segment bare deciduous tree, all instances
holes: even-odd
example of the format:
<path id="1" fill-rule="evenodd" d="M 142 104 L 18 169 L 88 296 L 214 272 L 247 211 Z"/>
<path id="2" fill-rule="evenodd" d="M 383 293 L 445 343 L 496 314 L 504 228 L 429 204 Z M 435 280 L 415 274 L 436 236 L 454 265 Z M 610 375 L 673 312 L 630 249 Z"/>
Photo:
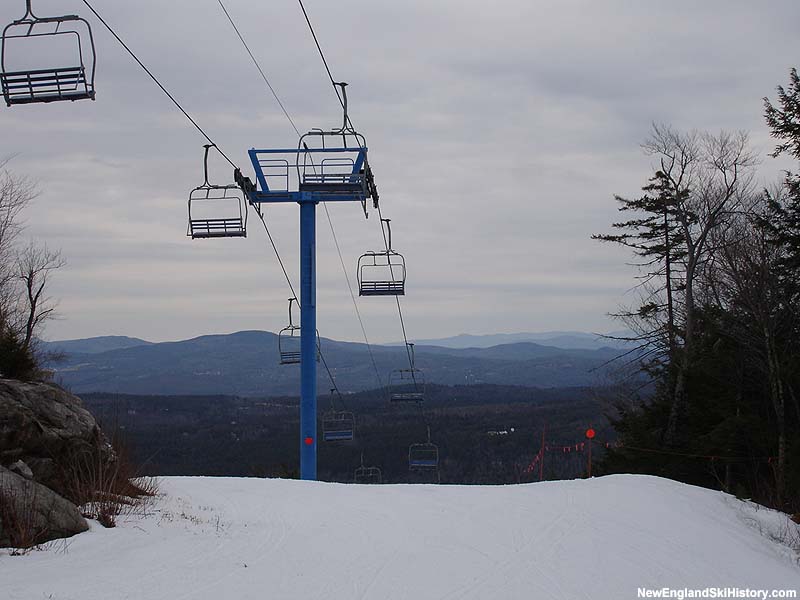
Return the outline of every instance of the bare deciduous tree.
<path id="1" fill-rule="evenodd" d="M 7 376 L 12 372 L 19 376 L 31 367 L 21 365 L 32 365 L 35 372 L 34 347 L 37 333 L 45 321 L 53 316 L 55 302 L 47 294 L 48 281 L 52 272 L 65 264 L 59 252 L 50 250 L 31 241 L 22 246 L 19 239 L 24 228 L 22 212 L 37 195 L 36 186 L 28 179 L 16 175 L 6 168 L 10 158 L 0 160 L 0 337 L 3 341 L 2 347 L 9 357 L 0 357 L 0 371 Z M 17 353 L 28 356 L 23 360 L 9 355 Z"/>
<path id="2" fill-rule="evenodd" d="M 757 161 L 748 144 L 748 136 L 745 132 L 712 134 L 691 132 L 683 133 L 666 126 L 654 125 L 651 136 L 644 145 L 645 151 L 656 157 L 676 200 L 674 213 L 684 252 L 681 262 L 680 296 L 676 302 L 676 311 L 682 326 L 681 347 L 676 356 L 674 388 L 672 394 L 672 405 L 665 435 L 666 442 L 674 441 L 679 431 L 680 422 L 687 408 L 687 378 L 693 360 L 696 319 L 696 286 L 698 277 L 715 252 L 712 233 L 719 228 L 727 226 L 732 215 L 751 202 L 755 195 L 754 172 Z"/>
<path id="3" fill-rule="evenodd" d="M 16 244 L 23 227 L 21 220 L 21 213 L 36 195 L 35 185 L 28 179 L 16 175 L 9 171 L 6 167 L 11 158 L 0 159 L 0 314 L 1 324 L 5 323 L 6 317 L 10 314 L 16 299 L 16 293 L 14 289 Z"/>
<path id="4" fill-rule="evenodd" d="M 16 276 L 21 283 L 22 291 L 17 313 L 22 320 L 22 337 L 24 348 L 30 348 L 35 333 L 43 322 L 52 316 L 56 306 L 52 298 L 46 295 L 46 289 L 51 272 L 64 266 L 65 262 L 59 251 L 51 251 L 45 246 L 39 246 L 32 242 L 18 254 L 16 266 Z"/>
<path id="5" fill-rule="evenodd" d="M 746 348 L 750 368 L 756 369 L 768 384 L 768 395 L 775 416 L 778 454 L 775 466 L 776 476 L 775 492 L 777 505 L 784 504 L 787 445 L 786 385 L 785 378 L 789 368 L 791 337 L 784 334 L 793 329 L 797 317 L 786 297 L 778 275 L 782 248 L 771 241 L 767 229 L 758 225 L 766 217 L 756 211 L 736 218 L 731 228 L 720 234 L 724 239 L 719 242 L 718 267 L 709 277 L 709 284 L 715 288 L 715 296 L 722 309 L 729 311 L 736 317 L 734 324 L 727 332 L 741 347 Z"/>

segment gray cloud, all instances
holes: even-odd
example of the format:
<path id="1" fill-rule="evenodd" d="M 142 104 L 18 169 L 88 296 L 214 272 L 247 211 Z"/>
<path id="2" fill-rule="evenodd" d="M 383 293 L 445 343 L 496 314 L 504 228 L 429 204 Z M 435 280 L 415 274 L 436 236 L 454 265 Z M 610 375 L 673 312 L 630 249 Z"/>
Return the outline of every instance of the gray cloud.
<path id="1" fill-rule="evenodd" d="M 403 301 L 411 336 L 426 338 L 457 333 L 557 329 L 608 330 L 617 327 L 604 315 L 625 301 L 632 275 L 625 252 L 589 240 L 616 218 L 613 193 L 634 195 L 649 176 L 650 161 L 638 148 L 652 121 L 670 122 L 678 128 L 751 129 L 754 143 L 764 155 L 772 146 L 761 118 L 761 98 L 786 79 L 796 52 L 797 2 L 783 0 L 759 4 L 741 1 L 674 2 L 408 1 L 400 3 L 306 0 L 335 77 L 349 81 L 353 122 L 366 134 L 386 216 L 393 218 L 396 245 L 409 263 L 408 297 Z M 12 167 L 38 179 L 41 193 L 27 215 L 30 233 L 61 249 L 70 263 L 53 284 L 64 318 L 48 327 L 49 338 L 121 333 L 159 340 L 249 328 L 277 330 L 285 320 L 287 288 L 258 221 L 253 218 L 248 239 L 198 243 L 185 239 L 187 191 L 201 182 L 202 139 L 97 23 L 98 101 L 12 108 L 0 111 L 0 154 L 19 153 Z M 214 0 L 122 3 L 97 1 L 97 7 L 237 163 L 247 166 L 247 148 L 296 145 L 295 135 L 264 86 Z M 342 117 L 298 8 L 294 3 L 227 0 L 227 5 L 301 130 L 337 125 Z M 320 331 L 329 338 L 358 339 L 360 334 L 324 213 L 319 211 Z M 351 279 L 359 253 L 382 244 L 374 213 L 366 223 L 357 206 L 329 206 Z M 268 221 L 293 278 L 297 269 L 297 209 L 276 206 L 267 210 Z M 379 342 L 400 338 L 393 302 L 373 299 L 359 302 L 371 338 Z M 83 12 L 79 1 L 39 0 L 38 13 Z M 0 20 L 7 21 L 21 14 L 22 1 L 2 4 Z M 766 158 L 760 177 L 774 180 L 783 164 Z M 214 161 L 213 177 L 231 178 L 226 162 Z"/>

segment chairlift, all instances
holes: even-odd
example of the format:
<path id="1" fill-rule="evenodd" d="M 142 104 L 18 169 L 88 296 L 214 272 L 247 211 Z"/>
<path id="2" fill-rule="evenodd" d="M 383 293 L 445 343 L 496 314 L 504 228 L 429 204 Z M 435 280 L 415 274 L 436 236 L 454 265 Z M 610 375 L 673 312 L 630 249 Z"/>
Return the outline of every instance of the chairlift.
<path id="1" fill-rule="evenodd" d="M 324 442 L 350 442 L 354 440 L 355 428 L 355 417 L 353 413 L 348 411 L 337 411 L 334 404 L 334 393 L 339 391 L 335 388 L 331 388 L 331 409 L 322 415 L 322 438 Z"/>
<path id="2" fill-rule="evenodd" d="M 380 468 L 376 466 L 365 466 L 363 454 L 362 452 L 360 466 L 355 469 L 354 476 L 354 483 L 359 484 L 382 484 L 382 472 Z"/>
<path id="3" fill-rule="evenodd" d="M 352 412 L 342 412 L 334 411 L 325 414 L 322 421 L 323 429 L 323 441 L 328 442 L 350 442 L 354 440 L 355 424 L 355 418 Z"/>
<path id="4" fill-rule="evenodd" d="M 427 430 L 427 442 L 411 444 L 408 452 L 410 470 L 421 470 L 438 469 L 439 463 L 439 453 L 438 446 L 431 442 L 430 428 L 428 425 Z"/>
<path id="5" fill-rule="evenodd" d="M 423 402 L 425 394 L 425 382 L 424 373 L 418 369 L 398 369 L 390 373 L 389 383 L 390 393 L 390 400 L 393 402 Z"/>
<path id="6" fill-rule="evenodd" d="M 213 185 L 209 183 L 208 172 L 208 162 L 209 150 L 216 146 L 208 143 L 205 147 L 204 162 L 204 183 L 190 191 L 188 206 L 189 220 L 187 235 L 194 239 L 224 238 L 231 237 L 246 237 L 247 209 L 243 192 L 239 185 L 235 184 L 221 185 Z"/>
<path id="7" fill-rule="evenodd" d="M 333 84 L 341 89 L 341 97 L 343 109 L 343 122 L 341 128 L 328 131 L 316 128 L 303 135 L 299 140 L 296 167 L 298 175 L 298 191 L 315 192 L 322 192 L 328 195 L 342 194 L 347 195 L 357 194 L 361 197 L 364 211 L 367 216 L 366 199 L 372 197 L 374 208 L 378 207 L 378 195 L 371 169 L 368 161 L 366 139 L 353 128 L 348 116 L 347 83 L 341 82 Z M 328 156 L 317 163 L 313 158 L 314 152 L 321 152 Z M 320 147 L 312 150 L 308 145 L 317 139 Z M 347 138 L 353 138 L 350 143 Z M 340 145 L 337 138 L 341 138 Z"/>
<path id="8" fill-rule="evenodd" d="M 297 298 L 288 298 L 289 306 L 289 324 L 280 331 L 278 340 L 280 360 L 280 364 L 284 365 L 289 364 L 298 364 L 301 362 L 300 337 L 300 326 L 294 325 L 292 315 L 292 306 Z"/>
<path id="9" fill-rule="evenodd" d="M 423 372 L 415 367 L 414 343 L 407 343 L 407 349 L 409 356 L 409 368 L 397 369 L 391 372 L 389 378 L 389 389 L 390 401 L 395 402 L 423 402 L 425 398 L 425 378 Z"/>
<path id="10" fill-rule="evenodd" d="M 76 15 L 38 17 L 33 14 L 31 0 L 26 0 L 26 13 L 22 18 L 14 21 L 4 28 L 0 42 L 0 85 L 7 106 L 19 104 L 44 103 L 70 100 L 95 99 L 95 78 L 96 55 L 91 27 L 86 20 Z"/>
<path id="11" fill-rule="evenodd" d="M 301 327 L 293 323 L 293 305 L 297 300 L 295 297 L 288 299 L 289 305 L 289 324 L 279 331 L 278 342 L 280 361 L 281 365 L 299 364 L 301 361 Z M 317 331 L 317 351 L 316 360 L 320 361 L 320 344 L 319 335 Z"/>
<path id="12" fill-rule="evenodd" d="M 378 192 L 368 158 L 368 150 L 364 136 L 354 129 L 347 114 L 347 102 L 346 83 L 336 83 L 343 108 L 343 121 L 341 127 L 328 130 L 316 128 L 300 136 L 296 148 L 251 149 L 248 153 L 254 169 L 258 189 L 253 188 L 247 195 L 252 204 L 267 202 L 304 202 L 359 201 L 367 217 L 367 200 L 372 199 L 373 207 L 378 208 Z"/>
<path id="13" fill-rule="evenodd" d="M 405 295 L 406 266 L 404 257 L 392 249 L 390 219 L 382 219 L 382 227 L 385 222 L 388 235 L 387 250 L 367 252 L 359 258 L 357 274 L 360 296 L 400 296 Z"/>

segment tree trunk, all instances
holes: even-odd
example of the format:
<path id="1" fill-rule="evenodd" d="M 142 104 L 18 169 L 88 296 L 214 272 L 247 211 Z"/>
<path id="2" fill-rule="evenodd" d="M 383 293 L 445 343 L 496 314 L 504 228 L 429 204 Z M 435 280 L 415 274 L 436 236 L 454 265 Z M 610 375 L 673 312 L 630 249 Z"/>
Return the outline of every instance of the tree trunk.
<path id="1" fill-rule="evenodd" d="M 670 413 L 665 436 L 666 445 L 674 445 L 677 441 L 681 421 L 686 410 L 687 404 L 687 392 L 686 388 L 688 373 L 691 363 L 691 355 L 693 350 L 694 316 L 693 282 L 694 272 L 694 259 L 690 254 L 686 277 L 685 318 L 685 328 L 683 350 L 677 363 L 676 378 Z"/>
<path id="2" fill-rule="evenodd" d="M 672 256 L 669 233 L 668 209 L 665 203 L 664 210 L 664 226 L 665 248 L 665 286 L 667 298 L 667 326 L 670 372 L 675 359 L 675 330 L 674 307 L 673 294 L 671 281 L 672 261 Z M 672 375 L 669 373 L 670 386 L 672 386 Z"/>
<path id="3" fill-rule="evenodd" d="M 775 347 L 773 338 L 767 326 L 763 328 L 767 350 L 768 372 L 771 398 L 776 415 L 778 434 L 777 439 L 778 453 L 775 477 L 776 477 L 776 502 L 778 507 L 782 507 L 785 494 L 786 448 L 785 398 L 781 376 L 779 358 Z"/>

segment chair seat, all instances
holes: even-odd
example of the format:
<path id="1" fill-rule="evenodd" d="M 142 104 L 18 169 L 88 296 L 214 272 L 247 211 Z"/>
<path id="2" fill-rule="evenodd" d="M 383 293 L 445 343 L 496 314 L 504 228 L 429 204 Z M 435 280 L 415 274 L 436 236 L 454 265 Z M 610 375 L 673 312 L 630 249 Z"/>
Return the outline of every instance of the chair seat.
<path id="1" fill-rule="evenodd" d="M 7 105 L 38 103 L 45 103 L 59 101 L 74 101 L 82 99 L 95 99 L 95 91 L 87 84 L 84 67 L 67 67 L 61 68 L 6 72 L 0 73 L 0 83 Z"/>
<path id="2" fill-rule="evenodd" d="M 424 394 L 420 392 L 410 392 L 408 393 L 392 393 L 390 396 L 390 400 L 393 402 L 418 402 L 424 400 Z"/>
<path id="3" fill-rule="evenodd" d="M 192 219 L 189 223 L 189 234 L 192 239 L 217 238 L 234 237 L 246 237 L 246 231 L 242 219 L 236 218 L 232 219 Z"/>
<path id="4" fill-rule="evenodd" d="M 335 192 L 348 193 L 355 193 L 364 192 L 364 189 L 362 185 L 358 183 L 316 182 L 299 183 L 299 191 L 337 193 Z"/>
<path id="5" fill-rule="evenodd" d="M 301 362 L 301 352 L 291 352 L 283 351 L 280 355 L 280 364 L 297 364 Z"/>
<path id="6" fill-rule="evenodd" d="M 410 468 L 438 468 L 438 460 L 419 460 L 413 459 L 415 460 L 410 461 Z"/>
<path id="7" fill-rule="evenodd" d="M 359 291 L 359 296 L 393 296 L 404 295 L 404 281 L 362 281 Z"/>
<path id="8" fill-rule="evenodd" d="M 323 437 L 324 441 L 352 441 L 354 438 L 354 432 L 351 430 L 343 431 L 327 431 L 323 433 Z"/>

